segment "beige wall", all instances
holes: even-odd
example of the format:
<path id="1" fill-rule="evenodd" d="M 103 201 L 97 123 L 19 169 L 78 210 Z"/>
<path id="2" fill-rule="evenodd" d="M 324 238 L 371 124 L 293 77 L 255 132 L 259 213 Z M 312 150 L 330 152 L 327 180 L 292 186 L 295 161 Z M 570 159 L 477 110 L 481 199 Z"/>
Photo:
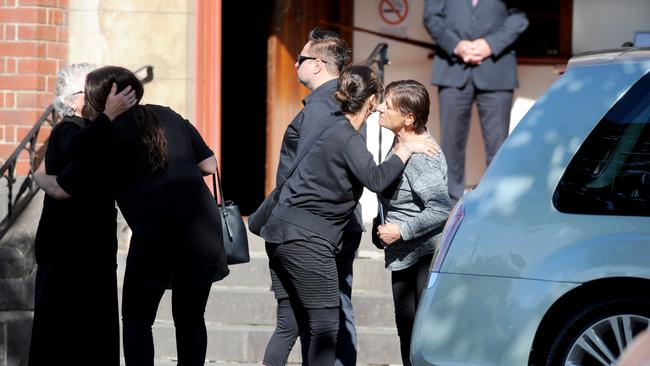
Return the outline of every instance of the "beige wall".
<path id="1" fill-rule="evenodd" d="M 581 52 L 599 49 L 619 48 L 626 41 L 632 42 L 636 31 L 650 31 L 650 1 L 646 0 L 574 0 L 572 46 L 574 54 Z"/>
<path id="2" fill-rule="evenodd" d="M 91 62 L 101 65 L 119 65 L 133 70 L 148 64 L 154 66 L 154 81 L 145 87 L 144 103 L 167 105 L 186 117 L 193 119 L 194 61 L 194 2 L 187 0 L 69 0 L 69 62 Z"/>

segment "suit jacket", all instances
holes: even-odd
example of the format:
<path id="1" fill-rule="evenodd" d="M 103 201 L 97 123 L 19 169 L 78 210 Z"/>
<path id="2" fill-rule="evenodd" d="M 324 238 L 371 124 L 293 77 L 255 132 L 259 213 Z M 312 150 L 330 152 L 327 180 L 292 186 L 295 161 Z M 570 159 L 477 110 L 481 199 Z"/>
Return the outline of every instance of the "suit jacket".
<path id="1" fill-rule="evenodd" d="M 424 25 L 437 45 L 433 63 L 432 84 L 441 86 L 462 87 L 471 79 L 477 88 L 483 90 L 512 90 L 518 86 L 515 52 L 511 47 L 517 38 L 528 26 L 528 19 L 524 13 L 514 8 L 510 8 L 503 0 L 479 0 L 477 7 L 472 7 L 471 1 L 453 0 L 425 0 Z M 479 38 L 484 38 L 494 53 L 477 66 L 467 65 L 452 52 L 461 40 L 474 40 Z"/>

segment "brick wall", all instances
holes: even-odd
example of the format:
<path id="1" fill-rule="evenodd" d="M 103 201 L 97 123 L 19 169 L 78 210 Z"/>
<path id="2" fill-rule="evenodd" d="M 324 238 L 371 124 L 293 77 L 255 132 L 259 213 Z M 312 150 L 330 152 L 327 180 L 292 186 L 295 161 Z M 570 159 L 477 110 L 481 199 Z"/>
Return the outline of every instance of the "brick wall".
<path id="1" fill-rule="evenodd" d="M 68 53 L 68 37 L 67 16 L 68 0 L 0 0 L 0 160 L 3 164 L 20 141 L 24 138 L 52 100 L 55 87 L 55 76 L 57 71 L 66 65 Z M 18 166 L 17 174 L 25 174 L 28 170 L 28 154 L 22 154 Z M 47 126 L 39 133 L 39 140 L 43 141 L 50 134 Z"/>

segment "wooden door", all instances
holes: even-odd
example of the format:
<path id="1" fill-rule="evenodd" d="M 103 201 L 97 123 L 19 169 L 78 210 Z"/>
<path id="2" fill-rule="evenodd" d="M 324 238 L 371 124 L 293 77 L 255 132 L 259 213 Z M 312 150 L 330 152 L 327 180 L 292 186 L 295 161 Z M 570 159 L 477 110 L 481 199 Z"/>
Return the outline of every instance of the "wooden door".
<path id="1" fill-rule="evenodd" d="M 353 21 L 353 1 L 275 0 L 268 43 L 267 76 L 267 105 L 265 190 L 267 195 L 274 187 L 280 149 L 284 132 L 287 126 L 302 107 L 301 101 L 310 91 L 298 83 L 294 64 L 297 56 L 306 42 L 309 31 L 317 26 L 335 31 L 343 36 L 352 49 L 352 34 L 329 25 L 333 23 L 351 26 Z"/>

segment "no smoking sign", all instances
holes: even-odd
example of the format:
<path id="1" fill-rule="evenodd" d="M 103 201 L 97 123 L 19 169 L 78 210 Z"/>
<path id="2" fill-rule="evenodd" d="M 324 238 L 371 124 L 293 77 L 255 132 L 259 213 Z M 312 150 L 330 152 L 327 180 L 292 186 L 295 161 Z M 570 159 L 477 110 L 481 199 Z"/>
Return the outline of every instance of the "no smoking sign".
<path id="1" fill-rule="evenodd" d="M 407 37 L 407 31 L 410 25 L 409 0 L 377 0 L 378 9 L 377 18 L 378 27 L 380 32 L 403 37 Z"/>
<path id="2" fill-rule="evenodd" d="M 393 25 L 391 26 L 399 25 L 407 19 L 409 10 L 408 0 L 380 0 L 379 7 L 379 16 L 381 20 L 388 25 Z"/>

